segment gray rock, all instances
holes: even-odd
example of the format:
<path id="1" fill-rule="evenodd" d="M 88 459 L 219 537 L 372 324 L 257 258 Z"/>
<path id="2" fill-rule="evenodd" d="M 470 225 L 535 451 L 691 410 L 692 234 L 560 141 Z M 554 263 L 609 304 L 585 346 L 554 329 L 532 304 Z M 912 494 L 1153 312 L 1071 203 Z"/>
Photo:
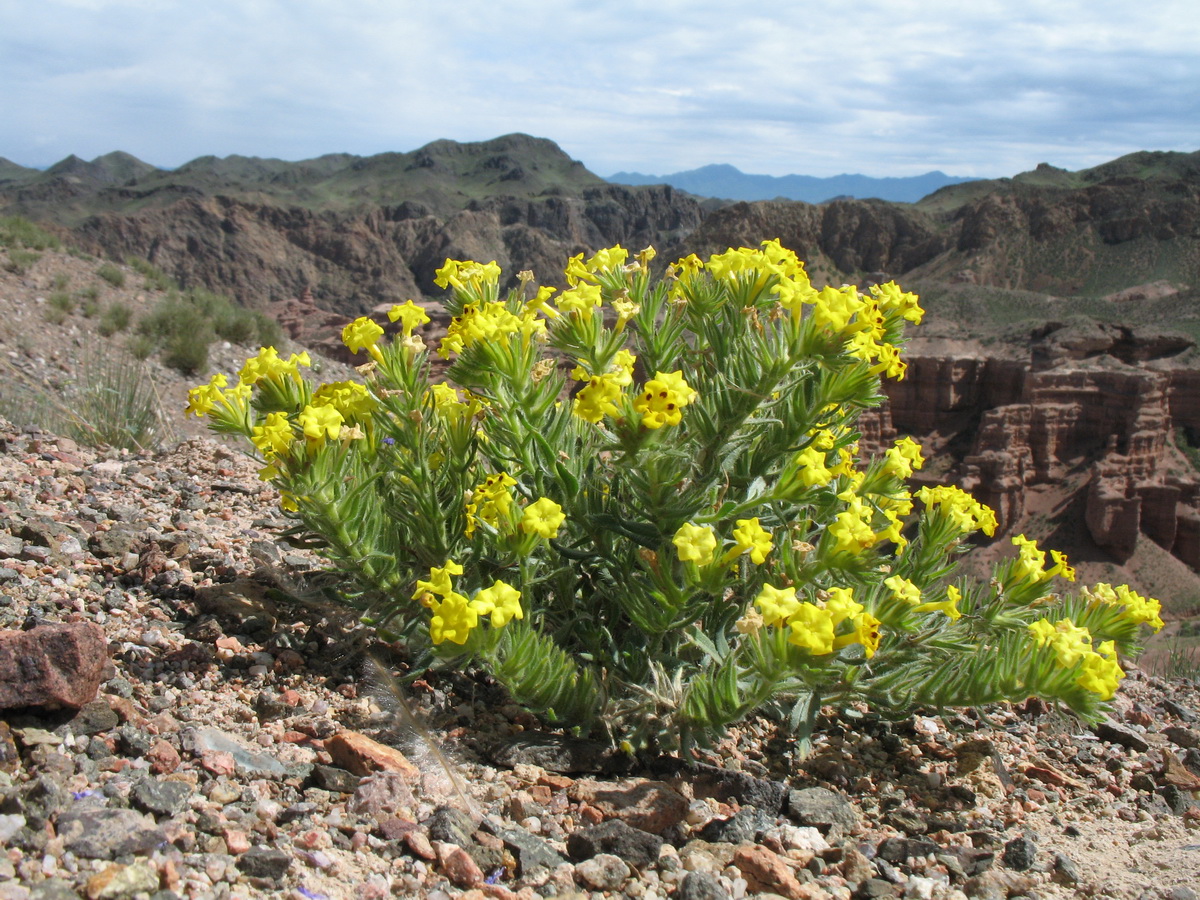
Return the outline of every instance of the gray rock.
<path id="1" fill-rule="evenodd" d="M 1016 871 L 1027 871 L 1034 866 L 1036 859 L 1037 847 L 1034 841 L 1027 836 L 1022 836 L 1009 841 L 1005 844 L 1002 861 L 1005 866 Z"/>
<path id="2" fill-rule="evenodd" d="M 160 780 L 152 777 L 144 777 L 135 784 L 131 793 L 132 804 L 142 810 L 159 816 L 172 816 L 186 809 L 193 792 L 192 787 L 186 783 Z"/>
<path id="3" fill-rule="evenodd" d="M 59 780 L 48 774 L 43 773 L 33 780 L 10 790 L 0 804 L 0 812 L 24 816 L 29 827 L 36 830 L 44 828 L 47 822 L 68 808 L 71 803 L 71 795 Z"/>
<path id="4" fill-rule="evenodd" d="M 700 839 L 713 843 L 723 842 L 736 844 L 745 843 L 756 843 L 759 835 L 776 825 L 776 817 L 752 807 L 745 807 L 732 816 L 722 819 L 713 819 L 704 826 L 699 835 Z"/>
<path id="5" fill-rule="evenodd" d="M 503 841 L 505 845 L 516 858 L 518 865 L 518 874 L 525 875 L 541 867 L 552 871 L 569 860 L 546 841 L 524 830 L 500 827 L 493 830 L 494 834 Z"/>
<path id="6" fill-rule="evenodd" d="M 77 900 L 80 896 L 68 881 L 62 879 L 54 878 L 39 883 L 31 887 L 29 896 L 30 900 Z"/>
<path id="7" fill-rule="evenodd" d="M 790 791 L 787 797 L 787 814 L 799 824 L 815 827 L 827 833 L 834 825 L 848 832 L 858 825 L 858 816 L 852 804 L 841 794 L 825 788 L 814 787 Z"/>
<path id="8" fill-rule="evenodd" d="M 351 794 L 357 790 L 363 778 L 338 767 L 316 764 L 312 770 L 312 777 L 315 784 L 322 789 L 333 792 Z"/>
<path id="9" fill-rule="evenodd" d="M 863 882 L 854 894 L 855 900 L 886 900 L 900 895 L 900 889 L 889 881 L 879 878 L 870 878 Z"/>
<path id="10" fill-rule="evenodd" d="M 877 849 L 877 856 L 881 859 L 891 863 L 902 863 L 911 856 L 926 856 L 933 853 L 937 853 L 940 849 L 936 844 L 926 841 L 893 837 L 882 840 Z"/>
<path id="11" fill-rule="evenodd" d="M 1121 745 L 1136 752 L 1144 752 L 1149 749 L 1149 745 L 1143 737 L 1135 731 L 1125 726 L 1114 722 L 1109 719 L 1096 725 L 1094 731 L 1097 736 L 1102 740 Z"/>
<path id="12" fill-rule="evenodd" d="M 1197 721 L 1197 715 L 1193 710 L 1167 698 L 1162 705 L 1165 710 L 1185 722 L 1193 722 Z"/>
<path id="13" fill-rule="evenodd" d="M 889 811 L 884 817 L 884 822 L 910 836 L 924 834 L 929 830 L 927 820 L 914 810 L 904 807 L 898 807 Z"/>
<path id="14" fill-rule="evenodd" d="M 83 706 L 69 724 L 71 731 L 76 735 L 92 735 L 104 733 L 110 731 L 119 725 L 119 718 L 116 712 L 104 700 L 98 699 Z"/>
<path id="15" fill-rule="evenodd" d="M 1171 726 L 1164 729 L 1162 733 L 1170 740 L 1177 745 L 1186 749 L 1191 748 L 1200 748 L 1200 732 L 1180 726 Z"/>
<path id="16" fill-rule="evenodd" d="M 468 849 L 474 842 L 472 835 L 476 829 L 476 823 L 469 815 L 458 809 L 444 805 L 438 807 L 425 823 L 431 841 L 440 841 Z"/>
<path id="17" fill-rule="evenodd" d="M 143 542 L 143 529 L 130 524 L 118 524 L 105 531 L 98 531 L 92 534 L 88 540 L 88 546 L 93 555 L 100 559 L 120 559 L 126 555 L 137 550 Z"/>
<path id="18" fill-rule="evenodd" d="M 21 555 L 25 542 L 18 537 L 7 534 L 0 534 L 0 559 L 10 559 L 17 558 Z"/>
<path id="19" fill-rule="evenodd" d="M 1166 892 L 1165 900 L 1200 900 L 1200 895 L 1192 888 L 1185 885 L 1179 885 L 1171 888 Z"/>
<path id="20" fill-rule="evenodd" d="M 636 829 L 617 819 L 612 819 L 597 825 L 577 830 L 568 836 L 566 844 L 569 857 L 573 860 L 580 861 L 602 853 L 608 853 L 619 857 L 639 870 L 655 864 L 664 841 L 661 837 Z"/>
<path id="21" fill-rule="evenodd" d="M 602 891 L 614 891 L 619 889 L 632 872 L 629 867 L 620 857 L 610 854 L 602 853 L 578 863 L 575 868 L 576 876 L 584 883 L 595 890 Z"/>
<path id="22" fill-rule="evenodd" d="M 1077 865 L 1065 854 L 1057 851 L 1054 856 L 1052 876 L 1054 881 L 1067 886 L 1073 886 L 1080 883 L 1080 875 Z"/>
<path id="23" fill-rule="evenodd" d="M 292 856 L 284 851 L 272 848 L 260 846 L 253 847 L 239 857 L 236 864 L 238 869 L 247 876 L 275 880 L 282 879 L 292 864 Z"/>
<path id="24" fill-rule="evenodd" d="M 676 900 L 729 900 L 730 895 L 722 886 L 718 878 L 714 875 L 707 872 L 693 871 L 686 874 L 674 896 Z"/>
<path id="25" fill-rule="evenodd" d="M 147 853 L 166 841 L 166 835 L 152 821 L 142 814 L 130 809 L 91 808 L 79 810 L 69 810 L 58 817 L 57 826 L 59 836 L 64 838 L 65 847 L 79 856 L 96 859 L 112 859 L 121 855 Z"/>

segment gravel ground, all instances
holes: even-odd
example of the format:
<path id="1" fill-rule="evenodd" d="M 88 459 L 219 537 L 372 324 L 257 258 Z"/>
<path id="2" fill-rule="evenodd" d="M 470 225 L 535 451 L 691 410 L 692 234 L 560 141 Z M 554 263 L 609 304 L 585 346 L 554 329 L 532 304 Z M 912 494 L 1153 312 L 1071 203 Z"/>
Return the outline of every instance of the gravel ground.
<path id="1" fill-rule="evenodd" d="M 1200 812 L 1190 791 L 1200 786 L 1200 696 L 1194 683 L 1131 674 L 1116 700 L 1111 723 L 1093 731 L 1037 702 L 887 724 L 863 709 L 824 715 L 814 753 L 802 760 L 790 739 L 762 720 L 735 729 L 715 751 L 687 760 L 629 761 L 597 745 L 546 734 L 481 676 L 432 673 L 402 690 L 430 739 L 402 730 L 390 679 L 362 667 L 369 655 L 381 670 L 404 674 L 404 656 L 329 609 L 304 601 L 315 560 L 274 543 L 275 494 L 255 477 L 256 463 L 202 437 L 156 455 L 95 453 L 53 435 L 24 432 L 0 423 L 0 630 L 36 636 L 63 623 L 95 623 L 107 644 L 98 694 L 78 711 L 5 710 L 0 738 L 0 897 L 480 897 L 784 898 L 1139 897 L 1193 900 L 1200 885 Z"/>

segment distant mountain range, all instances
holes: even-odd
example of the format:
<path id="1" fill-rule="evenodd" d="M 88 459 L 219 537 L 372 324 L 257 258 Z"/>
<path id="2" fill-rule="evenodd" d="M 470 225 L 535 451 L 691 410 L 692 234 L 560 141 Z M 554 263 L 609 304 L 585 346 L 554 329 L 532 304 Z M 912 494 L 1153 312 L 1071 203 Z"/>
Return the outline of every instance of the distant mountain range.
<path id="1" fill-rule="evenodd" d="M 946 186 L 977 180 L 973 178 L 950 176 L 936 170 L 918 176 L 877 178 L 856 174 L 845 174 L 824 178 L 801 175 L 774 176 L 743 173 L 733 165 L 717 164 L 663 176 L 647 175 L 634 172 L 619 172 L 607 178 L 609 182 L 634 186 L 666 184 L 697 196 L 742 201 L 785 199 L 814 203 L 822 203 L 835 198 L 881 199 L 893 202 L 913 203 Z"/>

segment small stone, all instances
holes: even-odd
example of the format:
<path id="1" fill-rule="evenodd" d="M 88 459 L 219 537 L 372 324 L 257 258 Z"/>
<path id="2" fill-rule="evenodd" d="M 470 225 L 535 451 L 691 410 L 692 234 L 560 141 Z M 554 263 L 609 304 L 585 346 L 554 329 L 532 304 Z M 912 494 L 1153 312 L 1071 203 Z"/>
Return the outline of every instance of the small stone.
<path id="1" fill-rule="evenodd" d="M 130 898 L 136 894 L 156 891 L 159 885 L 159 876 L 154 867 L 143 863 L 136 863 L 129 865 L 111 865 L 88 878 L 85 889 L 88 900 L 117 900 L 117 898 Z"/>
<path id="2" fill-rule="evenodd" d="M 193 792 L 192 786 L 183 782 L 165 781 L 145 776 L 134 785 L 130 797 L 134 805 L 140 809 L 161 816 L 173 816 L 186 809 Z"/>
<path id="3" fill-rule="evenodd" d="M 379 822 L 398 816 L 412 817 L 417 806 L 417 802 L 406 776 L 393 772 L 380 772 L 372 776 L 362 779 L 354 791 L 354 795 L 347 804 L 347 811 L 353 813 L 366 813 Z"/>
<path id="4" fill-rule="evenodd" d="M 420 772 L 398 749 L 390 747 L 355 731 L 342 731 L 325 740 L 325 748 L 331 755 L 333 764 L 359 776 L 365 776 L 380 771 L 399 773 L 419 783 Z"/>
<path id="5" fill-rule="evenodd" d="M 1200 732 L 1195 730 L 1177 726 L 1171 726 L 1164 729 L 1162 733 L 1171 741 L 1177 745 L 1185 749 L 1200 748 Z"/>
<path id="6" fill-rule="evenodd" d="M 151 771 L 156 774 L 169 774 L 175 772 L 179 767 L 182 761 L 178 751 L 168 741 L 160 739 L 153 744 L 144 757 L 150 765 Z"/>
<path id="7" fill-rule="evenodd" d="M 98 699 L 84 705 L 70 722 L 69 726 L 75 735 L 94 735 L 108 732 L 116 728 L 120 722 L 119 716 L 105 700 Z"/>
<path id="8" fill-rule="evenodd" d="M 434 842 L 433 847 L 437 856 L 439 865 L 451 882 L 460 887 L 469 888 L 476 887 L 484 882 L 485 878 L 484 873 L 466 850 L 459 846 L 443 842 Z"/>
<path id="9" fill-rule="evenodd" d="M 568 798 L 576 802 L 585 803 L 601 811 L 605 818 L 616 818 L 635 828 L 660 835 L 668 828 L 682 821 L 687 812 L 688 802 L 676 791 L 662 781 L 634 780 L 619 782 L 600 782 L 590 779 L 582 779 L 573 783 L 567 792 Z"/>
<path id="10" fill-rule="evenodd" d="M 291 855 L 280 850 L 259 845 L 251 848 L 237 859 L 237 868 L 247 876 L 276 880 L 282 879 L 290 867 L 293 859 Z"/>
<path id="11" fill-rule="evenodd" d="M 1179 885 L 1171 888 L 1166 892 L 1165 900 L 1200 900 L 1200 895 L 1193 888 L 1183 885 Z"/>
<path id="12" fill-rule="evenodd" d="M 568 836 L 566 844 L 569 857 L 573 860 L 580 861 L 602 853 L 608 853 L 618 856 L 639 870 L 652 866 L 657 860 L 663 841 L 661 837 L 633 828 L 621 820 L 613 819 L 597 825 L 577 830 Z"/>
<path id="13" fill-rule="evenodd" d="M 569 861 L 545 840 L 520 829 L 498 828 L 494 833 L 515 856 L 518 864 L 518 874 L 525 875 L 541 866 L 550 871 Z"/>
<path id="14" fill-rule="evenodd" d="M 359 776 L 351 773 L 342 768 L 317 764 L 313 768 L 313 780 L 317 786 L 324 790 L 339 793 L 352 793 L 356 790 L 363 779 Z"/>
<path id="15" fill-rule="evenodd" d="M 770 892 L 780 894 L 793 900 L 801 900 L 803 894 L 801 885 L 794 871 L 781 857 L 763 847 L 754 845 L 744 845 L 737 848 L 731 864 L 741 871 L 747 882 L 749 889 L 756 892 Z"/>
<path id="16" fill-rule="evenodd" d="M 756 842 L 759 835 L 775 825 L 775 817 L 752 807 L 744 807 L 731 817 L 711 819 L 701 830 L 699 834 L 700 839 L 710 842 L 722 842 L 735 844 Z"/>
<path id="17" fill-rule="evenodd" d="M 1009 841 L 1005 844 L 1002 861 L 1005 866 L 1016 871 L 1027 871 L 1035 865 L 1037 848 L 1033 840 L 1027 836 L 1022 836 Z"/>
<path id="18" fill-rule="evenodd" d="M 1096 724 L 1094 731 L 1097 736 L 1102 740 L 1121 745 L 1136 752 L 1144 752 L 1149 749 L 1149 745 L 1143 737 L 1132 729 L 1109 720 Z"/>
<path id="19" fill-rule="evenodd" d="M 594 890 L 603 891 L 614 891 L 619 889 L 631 873 L 629 866 L 620 858 L 614 855 L 602 853 L 575 865 L 575 872 L 578 879 Z"/>
<path id="20" fill-rule="evenodd" d="M 885 823 L 909 835 L 918 835 L 926 833 L 929 829 L 926 820 L 914 810 L 904 807 L 898 807 L 889 811 L 884 817 Z"/>
<path id="21" fill-rule="evenodd" d="M 453 807 L 443 805 L 437 808 L 425 824 L 431 840 L 452 844 L 465 848 L 473 843 L 472 834 L 474 833 L 476 824 L 472 817 L 460 810 Z"/>
<path id="22" fill-rule="evenodd" d="M 676 900 L 730 900 L 730 895 L 724 888 L 717 876 L 707 872 L 691 871 L 685 875 L 674 896 Z"/>
<path id="23" fill-rule="evenodd" d="M 858 815 L 850 801 L 840 794 L 826 788 L 814 787 L 790 791 L 787 796 L 787 814 L 799 824 L 816 827 L 823 832 L 827 832 L 835 826 L 845 831 L 853 830 L 858 824 Z"/>

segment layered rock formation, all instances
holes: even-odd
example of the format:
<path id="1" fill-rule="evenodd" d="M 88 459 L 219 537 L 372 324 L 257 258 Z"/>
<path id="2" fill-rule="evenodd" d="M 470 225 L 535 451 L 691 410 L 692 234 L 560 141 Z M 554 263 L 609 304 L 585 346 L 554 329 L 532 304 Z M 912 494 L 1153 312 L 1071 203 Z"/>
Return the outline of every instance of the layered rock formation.
<path id="1" fill-rule="evenodd" d="M 1193 345 L 1184 338 L 1151 332 L 1139 333 L 1115 326 L 1050 326 L 1034 331 L 1027 345 L 984 349 L 980 344 L 915 341 L 910 348 L 908 378 L 885 384 L 888 402 L 863 429 L 867 437 L 886 438 L 898 432 L 919 436 L 938 462 L 923 476 L 932 481 L 955 481 L 996 510 L 1002 532 L 1018 527 L 1028 513 L 1027 500 L 1033 485 L 1056 485 L 1065 498 L 1082 502 L 1083 520 L 1093 542 L 1120 562 L 1128 558 L 1142 533 L 1193 567 L 1200 567 L 1200 482 L 1174 446 L 1175 428 L 1194 428 L 1200 379 Z"/>

